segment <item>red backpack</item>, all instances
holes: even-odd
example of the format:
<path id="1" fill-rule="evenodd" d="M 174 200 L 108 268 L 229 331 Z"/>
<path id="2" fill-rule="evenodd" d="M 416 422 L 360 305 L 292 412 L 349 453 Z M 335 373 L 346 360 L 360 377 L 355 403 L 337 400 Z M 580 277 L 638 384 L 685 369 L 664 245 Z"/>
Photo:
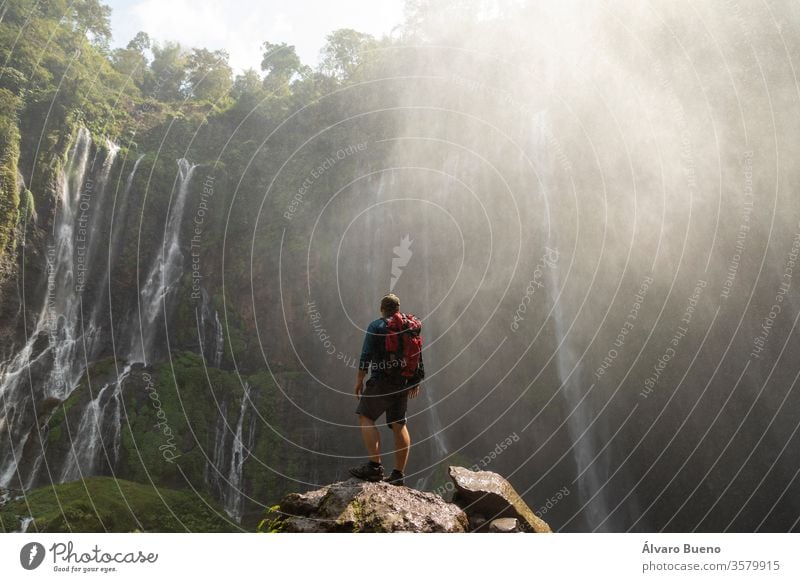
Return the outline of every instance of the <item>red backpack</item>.
<path id="1" fill-rule="evenodd" d="M 385 349 L 387 356 L 387 365 L 389 373 L 396 373 L 398 370 L 400 375 L 406 378 L 414 378 L 417 382 L 425 376 L 421 364 L 421 354 L 423 342 L 421 336 L 422 323 L 415 315 L 397 312 L 386 320 L 388 329 L 385 339 Z"/>

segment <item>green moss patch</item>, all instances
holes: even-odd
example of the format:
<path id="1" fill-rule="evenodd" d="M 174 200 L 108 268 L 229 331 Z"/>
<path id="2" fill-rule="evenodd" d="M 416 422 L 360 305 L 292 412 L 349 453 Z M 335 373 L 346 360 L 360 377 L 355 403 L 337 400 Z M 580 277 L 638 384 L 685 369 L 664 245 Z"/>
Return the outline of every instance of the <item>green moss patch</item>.
<path id="1" fill-rule="evenodd" d="M 27 493 L 25 497 L 0 508 L 0 523 L 4 532 L 17 530 L 21 518 L 30 516 L 35 520 L 28 528 L 28 532 L 125 532 L 140 531 L 163 532 L 185 532 L 189 531 L 216 532 L 239 531 L 217 504 L 192 492 L 162 488 L 106 477 L 95 477 L 79 481 L 38 488 Z"/>

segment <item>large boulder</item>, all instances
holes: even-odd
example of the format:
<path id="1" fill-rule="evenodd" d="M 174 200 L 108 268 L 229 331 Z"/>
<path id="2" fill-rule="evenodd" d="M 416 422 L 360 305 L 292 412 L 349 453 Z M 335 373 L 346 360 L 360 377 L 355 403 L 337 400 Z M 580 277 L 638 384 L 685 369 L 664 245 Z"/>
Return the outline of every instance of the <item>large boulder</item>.
<path id="1" fill-rule="evenodd" d="M 375 483 L 352 479 L 304 493 L 293 493 L 286 496 L 279 505 L 271 509 L 259 529 L 272 532 L 430 532 L 461 533 L 469 530 L 467 516 L 457 505 L 446 502 L 438 495 L 380 482 Z"/>
<path id="2" fill-rule="evenodd" d="M 498 518 L 517 518 L 523 531 L 531 531 L 537 533 L 553 533 L 548 524 L 538 517 L 522 499 L 508 481 L 498 474 L 488 471 L 473 471 L 459 466 L 449 466 L 449 473 L 456 489 L 453 499 L 471 518 L 475 515 L 479 520 L 486 520 L 490 522 Z"/>

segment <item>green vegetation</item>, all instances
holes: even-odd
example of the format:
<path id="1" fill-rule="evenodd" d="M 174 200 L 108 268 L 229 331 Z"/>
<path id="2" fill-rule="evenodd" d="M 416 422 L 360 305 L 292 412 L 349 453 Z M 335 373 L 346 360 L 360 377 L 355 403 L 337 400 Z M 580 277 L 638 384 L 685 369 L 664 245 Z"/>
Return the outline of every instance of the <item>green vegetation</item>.
<path id="1" fill-rule="evenodd" d="M 282 516 L 279 505 L 274 505 L 267 508 L 266 513 L 266 517 L 259 522 L 257 529 L 258 532 L 263 533 L 282 533 L 284 526 Z"/>
<path id="2" fill-rule="evenodd" d="M 16 168 L 21 167 L 33 199 L 22 200 L 29 214 L 34 205 L 47 211 L 52 207 L 52 184 L 78 125 L 85 125 L 99 144 L 107 137 L 136 152 L 159 152 L 165 179 L 153 175 L 152 185 L 169 184 L 174 173 L 173 160 L 188 154 L 197 162 L 214 160 L 219 154 L 220 136 L 238 135 L 230 149 L 221 153 L 228 175 L 243 176 L 242 164 L 251 157 L 255 147 L 288 113 L 313 103 L 338 85 L 355 81 L 365 65 L 362 51 L 380 44 L 375 39 L 348 29 L 331 34 L 319 70 L 315 71 L 301 62 L 293 46 L 264 41 L 260 71 L 251 69 L 235 76 L 224 51 L 184 47 L 176 43 L 155 43 L 141 31 L 123 48 L 110 50 L 110 9 L 97 0 L 38 2 L 34 0 L 8 0 L 0 10 L 0 112 L 0 257 L 10 245 L 21 208 Z M 253 177 L 254 182 L 263 182 L 262 173 Z M 265 155 L 263 168 L 273 167 Z M 191 152 L 184 151 L 187 144 L 195 142 Z M 166 197 L 157 196 L 156 206 Z M 256 183 L 244 183 L 243 189 Z"/>
<path id="3" fill-rule="evenodd" d="M 63 435 L 63 422 L 67 414 L 81 399 L 85 391 L 85 383 L 82 383 L 64 402 L 53 407 L 54 411 L 48 425 L 50 429 L 47 436 L 48 442 L 54 443 L 60 441 Z"/>
<path id="4" fill-rule="evenodd" d="M 93 477 L 85 480 L 38 488 L 27 493 L 24 498 L 12 502 L 0 509 L 0 529 L 4 532 L 17 530 L 22 517 L 32 516 L 35 520 L 28 528 L 28 532 L 132 532 L 137 531 L 182 532 L 191 531 L 214 532 L 239 531 L 238 527 L 230 521 L 219 506 L 207 498 L 199 496 L 190 490 L 180 491 L 105 477 Z"/>
<path id="5" fill-rule="evenodd" d="M 0 87 L 0 261 L 2 259 L 7 247 L 13 238 L 13 229 L 17 226 L 20 202 L 19 187 L 17 180 L 17 167 L 19 155 L 19 131 L 16 124 L 16 108 L 19 100 L 8 90 Z"/>
<path id="6" fill-rule="evenodd" d="M 120 474 L 137 481 L 145 481 L 150 478 L 177 487 L 184 485 L 187 479 L 201 489 L 206 486 L 203 476 L 208 457 L 212 454 L 216 429 L 221 410 L 226 410 L 229 426 L 236 427 L 242 390 L 239 381 L 233 373 L 203 366 L 201 357 L 191 352 L 181 352 L 174 357 L 172 365 L 168 362 L 159 365 L 151 375 L 152 387 L 137 379 L 126 392 L 126 409 L 128 424 L 123 427 L 122 443 L 125 461 L 120 468 Z"/>

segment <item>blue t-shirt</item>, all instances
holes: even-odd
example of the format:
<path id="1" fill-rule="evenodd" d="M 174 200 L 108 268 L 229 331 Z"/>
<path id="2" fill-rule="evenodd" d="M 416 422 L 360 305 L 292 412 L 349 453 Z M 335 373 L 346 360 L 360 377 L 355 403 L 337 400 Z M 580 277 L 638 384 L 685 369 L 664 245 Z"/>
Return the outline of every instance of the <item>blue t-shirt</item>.
<path id="1" fill-rule="evenodd" d="M 380 365 L 384 361 L 385 355 L 385 337 L 387 330 L 387 321 L 381 318 L 378 318 L 369 324 L 363 343 L 359 365 L 359 369 L 364 370 L 371 370 L 371 376 L 376 379 L 385 375 L 385 367 Z"/>

